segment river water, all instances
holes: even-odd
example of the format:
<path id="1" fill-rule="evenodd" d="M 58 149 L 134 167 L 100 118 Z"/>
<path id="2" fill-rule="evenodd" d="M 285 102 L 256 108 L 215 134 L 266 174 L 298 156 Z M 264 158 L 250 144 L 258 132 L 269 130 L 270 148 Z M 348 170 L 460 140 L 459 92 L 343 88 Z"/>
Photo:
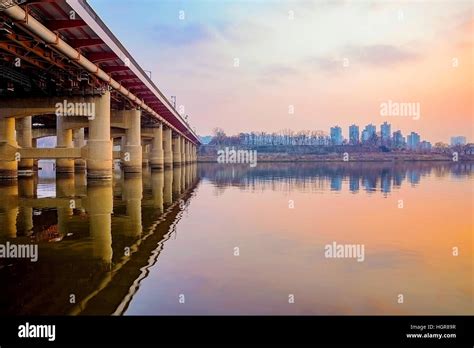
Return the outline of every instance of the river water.
<path id="1" fill-rule="evenodd" d="M 84 175 L 55 178 L 51 163 L 42 162 L 38 177 L 0 185 L 0 245 L 38 244 L 38 259 L 0 258 L 0 314 L 110 314 L 123 315 L 196 314 L 418 314 L 473 314 L 474 164 L 417 162 L 401 164 L 384 163 L 296 164 L 259 163 L 255 169 L 245 165 L 208 164 L 189 165 L 176 169 L 125 177 L 117 169 L 112 183 L 87 183 Z M 354 246 L 353 253 L 331 254 L 327 252 L 342 246 Z"/>

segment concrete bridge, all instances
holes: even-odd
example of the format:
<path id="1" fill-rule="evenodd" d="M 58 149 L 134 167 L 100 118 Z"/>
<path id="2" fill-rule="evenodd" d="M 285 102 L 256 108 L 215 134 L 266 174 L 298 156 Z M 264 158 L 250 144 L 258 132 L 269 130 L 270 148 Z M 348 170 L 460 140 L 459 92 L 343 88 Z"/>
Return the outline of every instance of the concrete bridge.
<path id="1" fill-rule="evenodd" d="M 87 179 L 108 180 L 112 178 L 113 159 L 120 159 L 125 173 L 140 173 L 144 164 L 155 170 L 179 166 L 196 161 L 196 152 L 200 139 L 129 53 L 84 0 L 33 1 L 3 0 L 0 4 L 0 180 L 34 175 L 35 159 L 56 159 L 56 173 L 70 173 L 87 171 Z M 57 135 L 57 146 L 53 148 L 36 148 L 37 138 Z M 121 150 L 113 152 L 114 144 Z"/>

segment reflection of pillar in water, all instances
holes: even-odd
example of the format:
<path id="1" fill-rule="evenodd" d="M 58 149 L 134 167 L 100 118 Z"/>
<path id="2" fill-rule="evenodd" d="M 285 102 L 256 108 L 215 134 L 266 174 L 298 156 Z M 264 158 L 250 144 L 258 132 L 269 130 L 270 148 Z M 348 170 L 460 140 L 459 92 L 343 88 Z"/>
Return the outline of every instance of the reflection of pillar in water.
<path id="1" fill-rule="evenodd" d="M 164 171 L 162 170 L 154 170 L 151 172 L 152 192 L 153 199 L 154 205 L 154 207 L 158 208 L 160 212 L 163 212 L 163 200 L 164 178 Z"/>
<path id="2" fill-rule="evenodd" d="M 191 177 L 192 183 L 193 184 L 197 181 L 198 177 L 197 179 L 197 163 L 193 163 L 192 166 L 192 173 Z"/>
<path id="3" fill-rule="evenodd" d="M 18 187 L 16 182 L 6 182 L 4 183 L 0 183 L 0 236 L 10 238 L 15 238 L 17 234 L 16 225 L 16 221 L 18 213 Z"/>
<path id="4" fill-rule="evenodd" d="M 77 148 L 81 148 L 85 146 L 85 132 L 84 128 L 78 128 L 80 129 L 75 129 L 73 132 L 73 137 L 74 147 Z M 82 158 L 79 158 L 74 160 L 74 168 L 76 173 L 85 173 L 86 167 L 86 160 Z"/>
<path id="5" fill-rule="evenodd" d="M 57 175 L 56 178 L 56 197 L 59 198 L 65 198 L 74 197 L 75 193 L 75 184 L 74 175 L 72 174 L 64 174 L 62 175 Z"/>
<path id="6" fill-rule="evenodd" d="M 181 193 L 181 166 L 176 166 L 178 167 L 173 168 L 173 194 L 177 196 Z"/>
<path id="7" fill-rule="evenodd" d="M 89 230 L 92 241 L 93 258 L 100 259 L 107 264 L 112 261 L 112 245 L 111 222 L 111 215 L 113 211 L 113 202 L 112 181 L 95 181 L 89 179 L 87 190 L 87 200 L 86 209 L 88 213 L 90 222 Z"/>
<path id="8" fill-rule="evenodd" d="M 168 205 L 172 203 L 172 197 L 173 177 L 173 169 L 167 167 L 164 171 L 164 187 L 163 198 L 164 204 Z"/>
<path id="9" fill-rule="evenodd" d="M 142 230 L 141 207 L 141 203 L 143 191 L 142 175 L 138 172 L 136 175 L 125 177 L 123 183 L 123 198 L 126 203 L 126 213 L 129 219 L 129 225 L 127 230 L 127 234 L 134 236 L 138 236 L 141 234 Z"/>
<path id="10" fill-rule="evenodd" d="M 17 223 L 18 234 L 25 235 L 31 235 L 33 228 L 33 208 L 30 206 L 24 206 L 20 205 Z M 34 198 L 35 194 L 35 183 L 33 177 L 24 177 L 18 180 L 18 187 L 19 197 L 26 198 Z"/>
<path id="11" fill-rule="evenodd" d="M 85 171 L 84 171 L 77 173 L 76 171 L 75 178 L 75 196 L 86 196 L 87 194 L 87 177 Z"/>
<path id="12" fill-rule="evenodd" d="M 74 194 L 75 196 L 75 185 L 74 174 L 56 174 L 56 199 L 62 198 L 61 202 L 58 206 L 57 210 L 58 224 L 58 231 L 60 235 L 65 236 L 68 232 L 68 223 L 69 219 L 73 214 L 73 207 L 75 207 Z"/>
<path id="13" fill-rule="evenodd" d="M 186 171 L 188 170 L 186 165 L 183 165 L 183 167 L 181 171 L 181 192 L 184 192 L 186 189 Z"/>
<path id="14" fill-rule="evenodd" d="M 190 164 L 187 166 L 186 175 L 186 187 L 189 188 L 191 186 L 192 164 Z"/>

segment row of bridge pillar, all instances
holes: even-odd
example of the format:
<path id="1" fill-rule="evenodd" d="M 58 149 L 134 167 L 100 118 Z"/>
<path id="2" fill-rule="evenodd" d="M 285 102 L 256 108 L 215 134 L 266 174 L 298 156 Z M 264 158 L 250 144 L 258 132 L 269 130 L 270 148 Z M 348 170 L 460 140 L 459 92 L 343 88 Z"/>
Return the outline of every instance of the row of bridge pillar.
<path id="1" fill-rule="evenodd" d="M 36 159 L 56 159 L 56 173 L 71 173 L 86 170 L 88 179 L 112 179 L 113 159 L 120 159 L 125 173 L 140 173 L 144 165 L 148 165 L 153 169 L 161 169 L 196 162 L 197 158 L 196 145 L 180 134 L 159 122 L 145 129 L 141 128 L 141 110 L 136 109 L 122 110 L 111 110 L 110 101 L 110 91 L 98 96 L 68 98 L 72 105 L 93 105 L 94 115 L 85 114 L 83 110 L 60 114 L 56 118 L 57 147 L 53 149 L 36 149 L 36 139 L 33 135 L 32 122 L 32 115 L 57 113 L 58 102 L 63 100 L 56 98 L 36 99 L 38 98 L 4 100 L 0 102 L 0 179 L 13 179 L 19 176 L 32 175 Z M 121 137 L 120 152 L 113 150 L 113 140 Z M 89 129 L 86 143 L 85 128 Z"/>

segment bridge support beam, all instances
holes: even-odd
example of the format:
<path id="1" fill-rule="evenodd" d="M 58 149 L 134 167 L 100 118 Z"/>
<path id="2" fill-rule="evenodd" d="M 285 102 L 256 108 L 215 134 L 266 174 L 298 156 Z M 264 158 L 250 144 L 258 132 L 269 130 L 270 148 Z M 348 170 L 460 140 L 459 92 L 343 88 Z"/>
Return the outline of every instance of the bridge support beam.
<path id="1" fill-rule="evenodd" d="M 178 134 L 177 136 L 173 138 L 173 165 L 175 166 L 179 166 L 182 164 L 181 151 L 181 138 Z"/>
<path id="2" fill-rule="evenodd" d="M 113 160 L 112 145 L 110 138 L 110 91 L 99 97 L 94 98 L 96 114 L 94 118 L 89 120 L 89 137 L 87 147 L 87 175 L 88 179 L 101 179 L 110 180 L 112 177 L 112 164 Z"/>
<path id="3" fill-rule="evenodd" d="M 164 169 L 164 162 L 163 139 L 163 127 L 161 123 L 158 128 L 153 128 L 153 134 L 152 147 L 150 163 L 152 169 Z"/>
<path id="4" fill-rule="evenodd" d="M 32 148 L 32 116 L 26 116 L 28 117 L 21 118 L 16 121 L 17 138 L 18 146 L 24 148 Z M 20 159 L 18 166 L 18 176 L 33 176 L 33 159 Z"/>
<path id="5" fill-rule="evenodd" d="M 140 126 L 141 110 L 124 110 L 123 113 L 129 127 L 126 130 L 126 142 L 123 148 L 124 155 L 123 160 L 123 167 L 125 173 L 140 173 L 142 170 L 143 150 L 141 142 L 141 130 Z"/>
<path id="6" fill-rule="evenodd" d="M 36 173 L 38 170 L 38 161 L 40 160 L 36 159 L 33 159 L 33 169 Z M 32 148 L 37 148 L 37 140 L 38 139 L 34 138 L 32 140 Z"/>
<path id="7" fill-rule="evenodd" d="M 191 144 L 190 142 L 186 140 L 186 155 L 187 163 L 191 163 L 192 161 L 191 153 L 190 148 L 191 148 Z"/>
<path id="8" fill-rule="evenodd" d="M 173 165 L 172 134 L 172 130 L 169 128 L 165 128 L 163 131 L 163 140 L 164 160 L 164 167 L 167 168 L 171 168 Z"/>
<path id="9" fill-rule="evenodd" d="M 73 139 L 74 147 L 77 148 L 81 148 L 85 146 L 85 133 L 84 128 L 78 128 L 80 129 L 75 129 L 73 132 Z M 87 161 L 82 158 L 78 159 L 74 159 L 74 169 L 75 173 L 83 173 L 86 169 L 86 162 Z"/>
<path id="10" fill-rule="evenodd" d="M 73 148 L 72 129 L 67 129 L 65 124 L 67 116 L 56 116 L 56 122 L 57 148 Z M 70 159 L 62 158 L 56 160 L 56 173 L 74 173 L 74 160 Z"/>
<path id="11" fill-rule="evenodd" d="M 18 175 L 18 163 L 15 159 L 11 160 L 10 152 L 14 151 L 17 147 L 17 143 L 15 139 L 15 118 L 0 118 L 0 179 L 16 179 Z"/>

